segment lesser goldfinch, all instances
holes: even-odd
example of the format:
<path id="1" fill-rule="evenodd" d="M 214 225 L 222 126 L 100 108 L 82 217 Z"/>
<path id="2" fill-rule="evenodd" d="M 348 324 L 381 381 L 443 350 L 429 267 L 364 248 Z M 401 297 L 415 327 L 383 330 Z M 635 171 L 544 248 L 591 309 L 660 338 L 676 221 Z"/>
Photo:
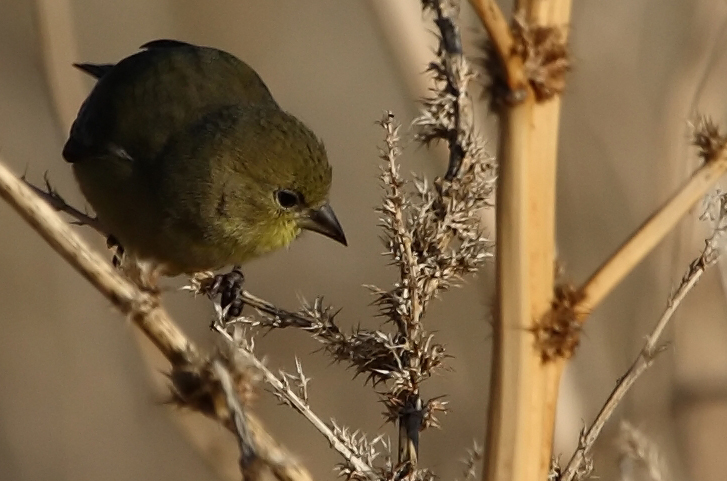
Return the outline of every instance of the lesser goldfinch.
<path id="1" fill-rule="evenodd" d="M 82 105 L 63 150 L 63 157 L 70 163 L 84 196 L 95 210 L 102 225 L 120 242 L 125 251 L 156 263 L 166 275 L 204 271 L 242 263 L 290 243 L 304 229 L 318 232 L 346 245 L 345 235 L 328 201 L 332 172 L 323 143 L 299 120 L 280 108 L 257 73 L 238 58 L 221 50 L 170 40 L 155 40 L 142 46 L 141 51 L 114 64 L 75 64 L 79 68 L 99 80 Z"/>

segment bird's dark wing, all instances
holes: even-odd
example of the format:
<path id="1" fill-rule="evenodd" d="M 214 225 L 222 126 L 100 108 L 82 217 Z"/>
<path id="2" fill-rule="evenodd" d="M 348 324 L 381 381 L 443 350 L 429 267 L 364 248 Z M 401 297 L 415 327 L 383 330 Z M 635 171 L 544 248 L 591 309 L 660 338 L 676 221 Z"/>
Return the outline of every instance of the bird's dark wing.
<path id="1" fill-rule="evenodd" d="M 82 70 L 99 77 L 99 81 L 82 106 L 71 130 L 70 137 L 64 149 L 63 156 L 69 163 L 110 154 L 135 161 L 148 162 L 155 158 L 173 134 L 185 129 L 206 114 L 227 105 L 247 105 L 261 103 L 275 103 L 267 87 L 252 68 L 232 55 L 219 50 L 170 40 L 157 40 L 145 44 L 144 50 L 122 60 L 112 67 L 83 64 Z"/>

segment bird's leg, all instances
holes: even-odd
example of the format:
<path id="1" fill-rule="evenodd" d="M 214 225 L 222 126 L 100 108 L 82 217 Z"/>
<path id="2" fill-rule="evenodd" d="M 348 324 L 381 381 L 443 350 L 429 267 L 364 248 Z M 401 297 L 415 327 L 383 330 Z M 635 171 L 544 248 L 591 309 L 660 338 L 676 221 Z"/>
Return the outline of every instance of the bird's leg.
<path id="1" fill-rule="evenodd" d="M 216 275 L 212 280 L 207 291 L 208 297 L 213 298 L 220 294 L 220 304 L 223 310 L 226 310 L 225 321 L 240 316 L 244 305 L 244 303 L 240 295 L 244 281 L 244 276 L 241 270 L 240 266 L 234 266 L 230 272 L 223 274 Z"/>
<path id="2" fill-rule="evenodd" d="M 114 254 L 112 259 L 112 263 L 115 268 L 120 268 L 124 254 L 124 249 L 116 237 L 110 234 L 107 238 L 107 248 L 114 250 Z"/>

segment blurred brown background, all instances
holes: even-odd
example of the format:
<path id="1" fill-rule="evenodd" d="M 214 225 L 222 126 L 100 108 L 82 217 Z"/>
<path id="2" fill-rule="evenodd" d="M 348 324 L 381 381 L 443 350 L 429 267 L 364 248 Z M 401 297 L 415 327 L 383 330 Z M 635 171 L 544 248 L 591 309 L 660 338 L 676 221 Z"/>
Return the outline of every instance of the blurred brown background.
<path id="1" fill-rule="evenodd" d="M 379 199 L 376 147 L 382 137 L 374 122 L 389 108 L 406 124 L 417 114 L 416 100 L 427 86 L 422 77 L 432 46 L 431 25 L 422 18 L 417 0 L 235 0 L 125 0 L 0 0 L 0 158 L 38 183 L 46 169 L 54 186 L 76 205 L 84 205 L 60 152 L 69 125 L 92 83 L 69 65 L 74 61 L 112 62 L 128 55 L 148 40 L 167 37 L 219 47 L 238 55 L 257 69 L 281 105 L 308 123 L 326 143 L 335 171 L 332 200 L 351 244 L 346 250 L 318 236 L 305 236 L 290 249 L 246 266 L 247 289 L 280 305 L 295 308 L 299 298 L 320 295 L 344 309 L 339 318 L 346 324 L 376 325 L 365 284 L 387 285 L 395 276 L 381 256 L 374 207 Z M 195 416 L 176 413 L 165 406 L 163 364 L 125 321 L 6 206 L 0 210 L 0 480 L 189 480 L 238 479 L 234 442 L 223 430 Z M 697 163 L 688 147 L 689 122 L 700 111 L 726 121 L 727 2 L 720 0 L 575 0 L 571 34 L 575 65 L 565 97 L 561 129 L 558 198 L 558 246 L 567 277 L 579 284 L 679 185 Z M 670 347 L 624 402 L 599 443 L 596 470 L 602 479 L 618 479 L 618 454 L 613 442 L 618 418 L 629 419 L 661 448 L 673 479 L 723 480 L 727 463 L 727 318 L 719 270 L 714 269 L 691 295 L 669 333 Z M 609 298 L 588 323 L 582 345 L 563 382 L 555 451 L 569 457 L 583 422 L 589 422 L 640 348 L 641 342 L 691 258 L 699 253 L 706 230 L 695 221 L 698 208 Z M 459 476 L 464 449 L 483 437 L 490 351 L 488 323 L 492 272 L 486 272 L 446 295 L 430 311 L 428 321 L 452 354 L 451 369 L 427 384 L 424 396 L 447 394 L 452 412 L 443 419 L 443 430 L 423 433 L 421 460 L 446 480 Z M 374 435 L 384 428 L 375 394 L 340 366 L 331 366 L 303 333 L 283 332 L 259 340 L 271 366 L 290 366 L 298 355 L 311 382 L 311 404 L 320 415 Z M 331 467 L 337 460 L 325 441 L 296 414 L 263 394 L 256 407 L 275 435 L 309 466 L 317 479 L 333 479 Z M 186 331 L 203 345 L 212 346 L 209 303 L 170 289 L 166 302 Z M 434 175 L 442 170 L 441 158 L 411 145 L 402 168 Z M 483 34 L 467 5 L 462 10 L 462 29 L 472 57 Z M 483 114 L 481 126 L 490 139 L 494 122 Z M 100 251 L 104 241 L 79 228 Z"/>

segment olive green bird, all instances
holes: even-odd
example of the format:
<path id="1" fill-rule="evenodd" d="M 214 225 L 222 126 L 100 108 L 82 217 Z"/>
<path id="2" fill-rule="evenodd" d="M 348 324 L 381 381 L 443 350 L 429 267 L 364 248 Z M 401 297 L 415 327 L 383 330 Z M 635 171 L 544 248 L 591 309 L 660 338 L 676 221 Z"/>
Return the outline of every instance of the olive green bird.
<path id="1" fill-rule="evenodd" d="M 171 40 L 156 40 L 142 46 L 141 51 L 113 65 L 79 64 L 75 66 L 99 80 L 82 105 L 63 150 L 63 157 L 70 163 L 83 194 L 99 216 L 99 221 L 127 252 L 156 264 L 162 273 L 170 276 L 237 265 L 289 244 L 305 229 L 320 233 L 346 245 L 344 233 L 328 202 L 332 173 L 323 144 L 302 122 L 280 108 L 259 76 L 251 67 L 227 52 Z"/>

